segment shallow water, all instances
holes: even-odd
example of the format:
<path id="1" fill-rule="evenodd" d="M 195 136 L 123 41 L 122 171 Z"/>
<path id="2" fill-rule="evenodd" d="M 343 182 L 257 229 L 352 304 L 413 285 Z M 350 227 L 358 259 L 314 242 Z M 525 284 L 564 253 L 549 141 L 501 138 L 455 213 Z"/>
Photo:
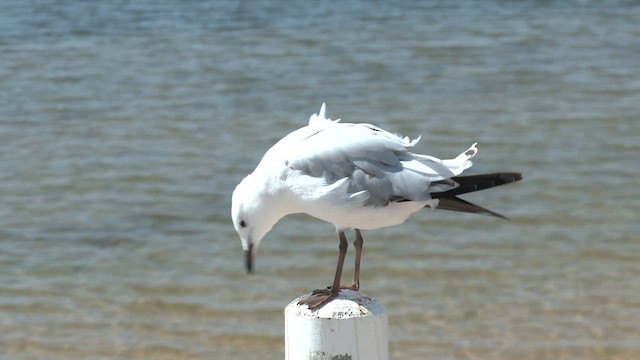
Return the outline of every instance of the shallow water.
<path id="1" fill-rule="evenodd" d="M 0 349 L 7 358 L 204 359 L 283 359 L 283 308 L 291 299 L 332 281 L 338 242 L 331 226 L 303 216 L 292 216 L 277 225 L 261 245 L 255 276 L 244 274 L 241 248 L 229 217 L 230 195 L 237 182 L 253 169 L 266 149 L 282 136 L 303 125 L 325 100 L 329 116 L 349 122 L 370 122 L 405 135 L 423 137 L 415 151 L 442 157 L 454 156 L 478 140 L 480 152 L 470 173 L 504 170 L 524 172 L 525 182 L 464 197 L 510 217 L 511 221 L 431 210 L 417 214 L 400 227 L 364 232 L 363 291 L 383 302 L 389 311 L 391 358 L 606 359 L 640 358 L 640 244 L 638 171 L 640 95 L 640 6 L 632 2 L 521 3 L 388 3 L 350 2 L 346 4 L 271 2 L 87 2 L 42 1 L 28 5 L 0 4 Z M 349 256 L 345 282 L 351 277 Z"/>

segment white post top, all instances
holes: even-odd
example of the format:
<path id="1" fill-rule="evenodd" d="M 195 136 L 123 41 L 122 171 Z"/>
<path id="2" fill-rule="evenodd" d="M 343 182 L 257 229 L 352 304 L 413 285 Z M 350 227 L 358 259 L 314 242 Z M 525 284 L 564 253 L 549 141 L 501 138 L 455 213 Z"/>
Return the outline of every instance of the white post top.
<path id="1" fill-rule="evenodd" d="M 314 318 L 346 319 L 356 317 L 374 316 L 386 313 L 386 310 L 382 304 L 375 300 L 360 292 L 345 289 L 340 291 L 338 297 L 321 308 L 314 311 L 309 310 L 306 305 L 298 305 L 299 301 L 309 296 L 310 294 L 304 295 L 294 300 L 285 307 L 285 313 L 291 312 L 295 312 L 295 316 Z"/>
<path id="2" fill-rule="evenodd" d="M 311 294 L 304 295 L 291 302 L 285 309 L 285 351 L 287 360 L 327 360 L 331 359 L 358 360 L 388 360 L 388 322 L 386 310 L 381 303 L 359 292 L 348 290 L 342 290 L 337 298 L 315 311 L 310 311 L 307 305 L 298 305 L 299 301 Z"/>

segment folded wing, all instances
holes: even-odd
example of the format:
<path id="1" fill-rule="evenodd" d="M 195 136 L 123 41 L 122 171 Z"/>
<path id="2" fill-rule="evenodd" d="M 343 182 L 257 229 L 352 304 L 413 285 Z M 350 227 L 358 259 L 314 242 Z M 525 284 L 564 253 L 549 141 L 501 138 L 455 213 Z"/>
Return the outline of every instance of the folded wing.
<path id="1" fill-rule="evenodd" d="M 289 167 L 312 177 L 321 178 L 329 185 L 343 179 L 348 179 L 347 193 L 360 194 L 359 198 L 366 198 L 366 205 L 382 206 L 394 201 L 418 201 L 430 199 L 431 190 L 447 191 L 459 186 L 455 183 L 442 182 L 459 174 L 471 165 L 470 159 L 478 152 L 475 144 L 454 159 L 442 160 L 432 156 L 411 153 L 408 149 L 417 142 L 393 134 L 369 124 L 353 124 L 332 122 L 330 126 L 323 126 L 299 139 L 294 149 L 290 146 L 291 152 L 286 154 L 286 162 Z"/>

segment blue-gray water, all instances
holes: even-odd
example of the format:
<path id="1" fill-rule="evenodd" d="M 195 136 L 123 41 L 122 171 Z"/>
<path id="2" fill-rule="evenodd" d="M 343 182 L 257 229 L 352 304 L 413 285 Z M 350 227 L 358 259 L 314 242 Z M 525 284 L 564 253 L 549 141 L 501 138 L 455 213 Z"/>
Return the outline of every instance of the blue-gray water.
<path id="1" fill-rule="evenodd" d="M 524 172 L 524 182 L 465 197 L 512 218 L 509 222 L 486 217 L 434 211 L 421 212 L 399 227 L 366 232 L 361 290 L 385 304 L 389 312 L 391 358 L 528 359 L 640 359 L 640 160 L 640 5 L 636 2 L 367 2 L 332 2 L 44 1 L 0 3 L 0 353 L 6 359 L 284 359 L 283 307 L 293 298 L 332 281 L 338 242 L 331 226 L 303 216 L 288 217 L 262 242 L 254 277 L 244 274 L 241 247 L 229 218 L 230 194 L 237 182 L 253 169 L 266 149 L 285 134 L 303 125 L 325 100 L 331 117 L 350 122 L 370 122 L 407 136 L 423 135 L 416 151 L 442 157 L 454 156 L 478 140 L 480 152 L 470 173 L 504 170 Z M 348 257 L 344 282 L 349 282 L 352 257 Z"/>

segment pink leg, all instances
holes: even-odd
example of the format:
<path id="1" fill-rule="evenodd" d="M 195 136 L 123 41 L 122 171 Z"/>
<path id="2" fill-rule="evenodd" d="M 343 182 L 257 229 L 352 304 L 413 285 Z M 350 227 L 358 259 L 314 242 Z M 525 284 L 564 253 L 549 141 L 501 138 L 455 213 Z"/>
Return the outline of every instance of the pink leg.
<path id="1" fill-rule="evenodd" d="M 313 291 L 312 295 L 303 300 L 299 301 L 298 305 L 307 304 L 310 310 L 315 310 L 324 306 L 338 296 L 340 289 L 340 281 L 345 257 L 348 245 L 344 232 L 341 229 L 338 233 L 340 241 L 339 248 L 339 256 L 335 274 L 333 283 L 330 289 L 322 289 Z"/>
<path id="2" fill-rule="evenodd" d="M 352 290 L 358 291 L 360 286 L 360 267 L 362 251 L 363 243 L 363 239 L 361 233 L 359 229 L 355 229 L 356 238 L 354 241 L 354 245 L 356 253 L 355 254 L 355 264 L 354 279 L 352 285 Z"/>

